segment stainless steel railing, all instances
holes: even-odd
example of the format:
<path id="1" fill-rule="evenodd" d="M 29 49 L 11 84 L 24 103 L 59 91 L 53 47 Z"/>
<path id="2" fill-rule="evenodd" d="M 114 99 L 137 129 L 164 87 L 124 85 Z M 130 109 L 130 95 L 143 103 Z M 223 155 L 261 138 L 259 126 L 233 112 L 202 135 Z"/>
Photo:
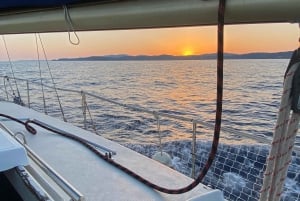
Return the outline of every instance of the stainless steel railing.
<path id="1" fill-rule="evenodd" d="M 48 164 L 44 161 L 27 145 L 18 138 L 16 136 L 13 132 L 8 129 L 5 125 L 0 122 L 0 127 L 8 133 L 13 137 L 26 149 L 27 153 L 31 160 L 33 160 L 38 167 L 56 183 L 69 197 L 70 195 L 71 200 L 78 201 L 85 201 L 85 199 L 83 195 L 74 187 L 67 181 L 58 173 Z"/>

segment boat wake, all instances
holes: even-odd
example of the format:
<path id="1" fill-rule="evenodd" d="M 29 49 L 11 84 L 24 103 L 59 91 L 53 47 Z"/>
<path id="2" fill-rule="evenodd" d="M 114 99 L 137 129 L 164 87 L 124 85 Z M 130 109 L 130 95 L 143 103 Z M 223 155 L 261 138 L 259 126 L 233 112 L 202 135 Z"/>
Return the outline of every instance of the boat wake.
<path id="1" fill-rule="evenodd" d="M 225 197 L 230 200 L 243 200 L 254 201 L 258 200 L 263 178 L 263 171 L 264 173 L 266 159 L 268 155 L 269 147 L 265 145 L 234 145 L 220 144 L 217 155 L 213 164 L 203 181 L 204 184 L 216 189 L 221 189 L 224 193 Z M 193 165 L 193 154 L 191 154 L 191 141 L 177 141 L 162 143 L 163 151 L 168 153 L 172 159 L 172 168 L 190 177 L 193 177 L 193 169 L 195 169 L 195 174 L 196 176 L 205 163 L 211 146 L 211 142 L 205 141 L 197 141 L 196 152 L 196 159 Z M 288 201 L 294 201 L 298 199 L 300 195 L 300 174 L 299 176 L 300 163 L 299 156 L 295 153 L 293 153 L 293 158 L 289 168 L 287 177 L 284 188 L 284 193 L 281 200 Z M 126 144 L 126 146 L 148 157 L 152 157 L 159 149 L 158 145 L 144 144 Z"/>

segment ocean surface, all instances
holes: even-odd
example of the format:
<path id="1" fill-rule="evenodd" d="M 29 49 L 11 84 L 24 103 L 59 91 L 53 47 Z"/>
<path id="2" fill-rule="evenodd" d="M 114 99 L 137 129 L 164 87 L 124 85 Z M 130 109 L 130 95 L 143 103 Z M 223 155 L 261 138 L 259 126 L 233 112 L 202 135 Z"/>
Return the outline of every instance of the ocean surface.
<path id="1" fill-rule="evenodd" d="M 206 124 L 214 125 L 216 90 L 216 61 L 212 60 L 188 61 L 174 61 L 50 61 L 49 64 L 57 87 L 81 91 L 86 91 L 111 100 L 137 108 L 188 118 L 204 122 L 205 124 L 197 124 L 197 139 L 202 142 L 198 144 L 197 153 L 201 155 L 204 148 L 208 152 L 214 129 Z M 225 60 L 224 65 L 224 93 L 222 126 L 230 131 L 221 131 L 221 142 L 220 155 L 215 165 L 221 164 L 222 158 L 229 153 L 233 154 L 234 159 L 240 163 L 239 170 L 227 169 L 220 171 L 216 168 L 211 171 L 207 185 L 228 190 L 226 196 L 232 200 L 256 200 L 258 195 L 253 192 L 259 190 L 257 175 L 262 173 L 263 164 L 267 156 L 268 148 L 254 139 L 245 138 L 238 135 L 235 131 L 262 137 L 271 137 L 274 129 L 283 85 L 283 77 L 289 60 L 277 60 Z M 190 156 L 183 162 L 185 152 L 189 156 L 193 129 L 191 122 L 159 117 L 159 123 L 153 114 L 132 110 L 86 95 L 86 101 L 91 115 L 87 114 L 88 129 L 93 130 L 92 121 L 98 134 L 123 144 L 145 155 L 150 156 L 161 147 L 159 143 L 161 139 L 163 150 L 172 154 L 173 167 L 178 170 L 190 176 Z M 61 118 L 61 114 L 57 105 L 56 95 L 53 90 L 46 87 L 43 88 L 47 106 L 42 105 L 42 94 L 40 86 L 30 83 L 30 107 L 42 112 L 46 111 L 51 115 Z M 58 90 L 62 106 L 68 121 L 83 128 L 82 105 L 82 97 L 80 93 L 69 92 Z M 13 69 L 16 77 L 30 80 L 34 83 L 41 83 L 40 74 L 37 61 L 18 61 L 13 63 Z M 299 170 L 300 166 L 299 156 L 294 160 L 287 187 L 289 191 L 285 195 L 285 200 L 295 200 L 299 198 L 300 182 Z M 46 63 L 42 61 L 40 65 L 42 72 L 42 83 L 52 85 Z M 0 62 L 0 71 L 2 76 L 13 76 L 8 62 Z M 243 173 L 248 171 L 249 164 L 256 165 L 254 173 L 256 179 L 250 179 Z M 18 81 L 18 87 L 25 89 L 21 94 L 24 104 L 28 101 L 25 82 Z M 7 81 L 7 88 L 11 88 L 16 92 L 15 82 L 10 81 L 10 86 Z M 299 132 L 295 143 L 299 145 Z M 217 182 L 216 173 L 220 174 L 220 178 Z M 227 189 L 234 187 L 237 192 Z M 2 92 L 2 98 L 6 98 L 6 94 Z M 253 199 L 249 197 L 249 193 L 253 194 Z M 248 154 L 249 149 L 253 156 Z M 199 168 L 202 162 L 198 164 Z"/>
<path id="2" fill-rule="evenodd" d="M 213 124 L 215 116 L 216 80 L 216 61 L 212 60 L 202 61 L 100 61 L 82 62 L 78 61 L 70 62 L 50 61 L 50 67 L 57 87 L 71 89 L 87 91 L 118 102 L 144 108 L 148 110 L 178 115 Z M 226 60 L 224 66 L 224 79 L 223 126 L 245 132 L 252 135 L 271 136 L 276 120 L 276 116 L 282 91 L 283 76 L 289 60 Z M 103 121 L 107 120 L 104 115 L 99 114 L 99 109 L 106 112 L 108 116 L 116 117 L 110 123 L 99 129 L 102 134 L 106 135 L 106 131 L 109 131 L 108 137 L 124 143 L 147 143 L 144 136 L 152 132 L 152 127 L 147 128 L 147 115 L 130 111 L 126 111 L 120 107 L 87 97 L 87 102 L 94 116 L 98 116 Z M 34 81 L 40 83 L 38 61 L 21 61 L 12 63 L 15 76 Z M 57 91 L 61 97 L 63 107 L 72 111 L 74 108 L 81 107 L 81 96 L 77 94 L 68 94 L 68 98 L 63 101 L 65 92 Z M 133 129 L 129 129 L 134 137 L 118 139 L 118 130 L 122 130 L 125 121 L 127 125 L 128 119 Z M 43 84 L 52 84 L 45 61 L 41 63 Z M 180 139 L 189 136 L 184 133 L 169 132 L 164 134 L 167 140 Z M 53 93 L 46 93 L 45 97 L 50 100 L 46 110 L 55 110 L 51 106 L 57 102 Z M 2 62 L 0 66 L 1 74 L 11 76 L 11 71 L 8 64 Z M 203 138 L 209 139 L 212 134 L 211 130 L 202 130 Z M 42 93 L 35 93 L 32 85 L 31 99 L 41 98 Z M 71 120 L 80 123 L 83 118 Z M 41 91 L 40 86 L 34 89 Z M 26 92 L 23 97 L 25 103 Z M 176 125 L 179 127 L 188 125 Z M 70 118 L 75 118 L 72 114 Z"/>

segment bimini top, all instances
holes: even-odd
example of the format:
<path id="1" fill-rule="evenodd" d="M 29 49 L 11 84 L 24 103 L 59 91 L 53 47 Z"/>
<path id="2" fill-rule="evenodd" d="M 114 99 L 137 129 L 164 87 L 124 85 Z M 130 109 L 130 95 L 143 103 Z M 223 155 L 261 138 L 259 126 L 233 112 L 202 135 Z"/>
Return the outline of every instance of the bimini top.
<path id="1" fill-rule="evenodd" d="M 29 163 L 26 152 L 23 146 L 7 133 L 1 129 L 0 130 L 0 170 L 1 172 L 12 168 L 18 166 L 22 165 L 23 166 L 28 165 Z"/>

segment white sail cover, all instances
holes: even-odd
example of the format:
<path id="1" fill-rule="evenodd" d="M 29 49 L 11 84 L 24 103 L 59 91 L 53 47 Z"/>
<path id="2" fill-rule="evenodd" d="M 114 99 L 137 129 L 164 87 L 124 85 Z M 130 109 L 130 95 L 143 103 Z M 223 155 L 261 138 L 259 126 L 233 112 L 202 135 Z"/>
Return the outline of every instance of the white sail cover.
<path id="1" fill-rule="evenodd" d="M 7 133 L 2 130 L 0 130 L 0 170 L 1 172 L 12 168 L 18 166 L 22 165 L 23 166 L 28 165 L 29 162 L 27 156 L 25 149 L 14 139 Z"/>

